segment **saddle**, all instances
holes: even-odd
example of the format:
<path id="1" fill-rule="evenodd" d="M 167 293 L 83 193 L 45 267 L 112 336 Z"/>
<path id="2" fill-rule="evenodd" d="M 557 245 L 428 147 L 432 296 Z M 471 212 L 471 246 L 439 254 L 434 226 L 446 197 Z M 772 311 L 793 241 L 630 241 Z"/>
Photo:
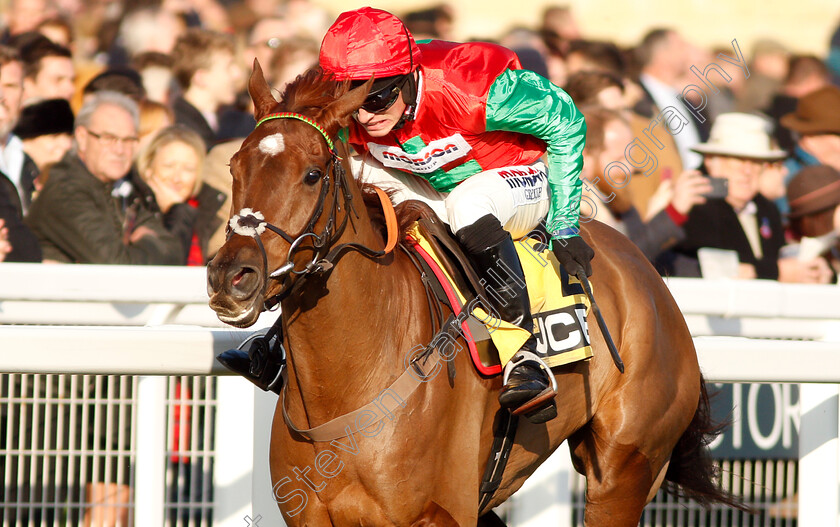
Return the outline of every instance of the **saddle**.
<path id="1" fill-rule="evenodd" d="M 436 280 L 434 289 L 440 300 L 448 305 L 461 323 L 461 332 L 467 342 L 473 363 L 479 373 L 486 376 L 495 376 L 502 372 L 502 362 L 506 363 L 520 348 L 529 335 L 525 330 L 494 317 L 478 274 L 469 259 L 447 227 L 430 209 L 425 206 L 409 233 L 409 245 L 420 257 Z M 587 359 L 592 356 L 587 325 L 589 302 L 579 281 L 565 272 L 542 241 L 534 238 L 525 238 L 515 242 L 526 277 L 534 320 L 534 334 L 537 339 L 538 356 L 551 367 Z"/>
<path id="2" fill-rule="evenodd" d="M 477 371 L 484 376 L 494 376 L 502 373 L 501 358 L 506 362 L 518 351 L 529 336 L 527 331 L 492 317 L 477 304 L 487 295 L 476 270 L 450 231 L 427 206 L 409 232 L 409 245 L 420 258 L 426 274 L 436 278 L 429 284 L 440 301 L 448 305 L 460 323 L 460 332 L 469 346 L 470 356 Z M 556 261 L 552 253 L 540 240 L 530 239 L 517 240 L 516 244 L 525 275 L 534 319 L 534 334 L 538 342 L 537 351 L 543 361 L 550 367 L 587 359 L 592 356 L 586 319 L 590 308 L 589 300 L 577 278 L 569 276 Z M 515 438 L 519 416 L 500 408 L 496 414 L 493 427 L 494 440 L 486 463 L 479 494 L 479 512 L 484 510 L 500 485 Z M 450 384 L 455 376 L 448 360 Z"/>

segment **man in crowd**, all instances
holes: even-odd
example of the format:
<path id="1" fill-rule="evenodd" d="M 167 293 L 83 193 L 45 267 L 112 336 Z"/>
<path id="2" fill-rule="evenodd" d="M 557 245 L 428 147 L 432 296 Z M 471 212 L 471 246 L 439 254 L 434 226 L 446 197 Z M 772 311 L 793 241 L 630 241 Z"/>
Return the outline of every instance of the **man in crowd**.
<path id="1" fill-rule="evenodd" d="M 0 45 L 0 216 L 6 232 L 5 241 L 9 249 L 3 260 L 11 262 L 41 262 L 41 250 L 34 233 L 22 222 L 30 204 L 38 171 L 33 161 L 25 154 L 21 140 L 12 133 L 20 117 L 23 69 L 18 54 L 14 49 Z"/>
<path id="2" fill-rule="evenodd" d="M 790 177 L 795 176 L 798 171 L 805 166 L 824 164 L 840 171 L 840 88 L 833 86 L 826 86 L 810 93 L 799 100 L 795 111 L 782 117 L 781 124 L 796 134 L 797 139 L 793 157 L 786 162 Z"/>
<path id="3" fill-rule="evenodd" d="M 75 93 L 75 69 L 70 50 L 41 36 L 21 46 L 20 51 L 24 64 L 24 86 L 23 101 L 27 102 L 33 99 L 41 99 L 62 98 L 70 101 Z"/>
<path id="4" fill-rule="evenodd" d="M 23 67 L 16 51 L 10 47 L 0 46 L 0 88 L 2 88 L 2 99 L 0 99 L 0 172 L 5 176 L 2 181 L 9 189 L 8 193 L 21 218 L 25 215 L 29 207 L 34 189 L 34 183 L 39 171 L 34 162 L 25 154 L 22 141 L 13 132 L 20 118 L 23 87 Z"/>
<path id="5" fill-rule="evenodd" d="M 775 205 L 759 193 L 759 183 L 762 170 L 767 163 L 783 159 L 786 153 L 772 145 L 768 131 L 768 122 L 757 116 L 738 113 L 721 114 L 715 121 L 709 141 L 696 146 L 695 150 L 703 154 L 705 167 L 712 177 L 726 179 L 728 183 L 728 193 L 724 199 L 709 199 L 691 210 L 683 227 L 687 236 L 676 248 L 670 267 L 663 261 L 667 273 L 679 276 L 699 276 L 698 250 L 702 248 L 717 248 L 737 253 L 738 261 L 737 278 L 756 278 L 788 281 L 825 283 L 831 274 L 826 262 L 821 259 L 803 262 L 793 259 L 780 259 L 780 250 L 785 241 L 781 215 Z"/>
<path id="6" fill-rule="evenodd" d="M 177 40 L 173 53 L 174 63 L 173 67 L 174 75 L 183 91 L 183 96 L 175 100 L 173 106 L 176 122 L 184 125 L 199 133 L 209 149 L 222 140 L 229 139 L 236 134 L 221 126 L 220 110 L 223 106 L 233 104 L 244 75 L 235 61 L 233 43 L 223 35 L 207 31 L 194 29 L 189 31 Z"/>
<path id="7" fill-rule="evenodd" d="M 640 115 L 654 117 L 659 113 L 652 111 L 654 107 L 660 110 L 671 106 L 683 111 L 684 107 L 678 96 L 682 87 L 678 85 L 680 81 L 689 70 L 688 45 L 677 32 L 667 29 L 660 29 L 649 32 L 638 48 L 638 58 L 642 66 L 639 82 L 645 92 L 645 97 L 637 105 L 635 109 Z M 698 169 L 703 158 L 691 150 L 702 138 L 702 132 L 693 119 L 689 119 L 689 122 L 681 132 L 673 136 L 684 169 Z"/>
<path id="8" fill-rule="evenodd" d="M 643 98 L 634 106 L 634 111 L 644 118 L 633 122 L 633 137 L 645 137 L 643 130 L 669 106 L 683 113 L 686 109 L 678 97 L 682 88 L 679 84 L 684 75 L 689 71 L 688 44 L 674 30 L 658 29 L 648 33 L 637 49 L 637 57 L 642 69 L 638 83 L 643 90 Z M 702 133 L 694 119 L 689 118 L 679 133 L 667 133 L 669 129 L 662 120 L 658 130 L 652 132 L 661 144 L 656 153 L 659 166 L 646 178 L 633 178 L 627 189 L 632 195 L 634 205 L 642 215 L 646 215 L 648 202 L 662 180 L 699 167 L 703 157 L 690 149 L 702 140 Z"/>
<path id="9" fill-rule="evenodd" d="M 27 221 L 40 239 L 45 259 L 65 262 L 111 264 L 180 264 L 181 246 L 179 240 L 167 231 L 160 217 L 133 203 L 126 203 L 129 192 L 123 191 L 124 185 L 114 185 L 129 173 L 138 140 L 138 111 L 136 103 L 126 96 L 112 92 L 101 92 L 92 96 L 81 108 L 75 122 L 76 151 L 69 154 L 50 170 L 50 176 L 30 211 Z"/>

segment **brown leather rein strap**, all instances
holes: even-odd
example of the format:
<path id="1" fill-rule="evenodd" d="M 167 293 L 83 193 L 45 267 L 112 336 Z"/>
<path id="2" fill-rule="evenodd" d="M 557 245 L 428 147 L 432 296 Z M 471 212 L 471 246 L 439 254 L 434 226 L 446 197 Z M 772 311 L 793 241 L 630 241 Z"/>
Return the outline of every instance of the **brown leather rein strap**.
<path id="1" fill-rule="evenodd" d="M 307 440 L 315 442 L 324 442 L 342 438 L 371 427 L 386 417 L 393 419 L 393 413 L 399 408 L 404 407 L 408 398 L 420 385 L 433 379 L 432 373 L 439 362 L 439 357 L 437 353 L 433 353 L 426 362 L 425 368 L 420 366 L 419 361 L 414 362 L 387 388 L 373 401 L 354 411 L 343 415 L 313 428 L 303 429 L 296 427 L 288 414 L 286 406 L 286 390 L 288 383 L 285 379 L 281 399 L 281 406 L 285 422 L 289 428 Z M 364 415 L 376 415 L 375 419 L 371 420 Z M 383 397 L 387 393 L 394 397 Z M 390 403 L 390 407 L 385 403 Z"/>
<path id="2" fill-rule="evenodd" d="M 390 198 L 383 190 L 378 187 L 374 187 L 380 200 L 386 222 L 387 238 L 386 246 L 384 250 L 386 254 L 392 251 L 396 246 L 398 241 L 399 227 L 394 207 Z"/>

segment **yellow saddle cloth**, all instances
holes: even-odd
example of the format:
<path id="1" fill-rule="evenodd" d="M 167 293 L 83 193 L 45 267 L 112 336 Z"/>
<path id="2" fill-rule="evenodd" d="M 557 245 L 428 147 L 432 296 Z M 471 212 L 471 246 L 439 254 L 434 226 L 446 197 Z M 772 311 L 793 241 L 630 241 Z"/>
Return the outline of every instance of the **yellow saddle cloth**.
<path id="1" fill-rule="evenodd" d="M 538 355 L 551 367 L 558 366 L 590 358 L 592 354 L 587 324 L 590 304 L 579 281 L 562 270 L 552 252 L 533 239 L 525 238 L 515 243 L 525 275 L 531 304 Z M 481 373 L 492 375 L 500 372 L 502 365 L 506 364 L 521 347 L 530 335 L 527 331 L 495 317 L 477 301 L 466 303 L 466 297 L 446 271 L 432 245 L 424 237 L 419 229 L 415 228 L 408 232 L 417 243 L 437 264 L 435 272 L 439 277 L 444 276 L 448 284 L 442 284 L 455 292 L 461 309 L 469 310 L 471 315 L 465 319 L 476 347 L 470 350 L 477 367 Z"/>

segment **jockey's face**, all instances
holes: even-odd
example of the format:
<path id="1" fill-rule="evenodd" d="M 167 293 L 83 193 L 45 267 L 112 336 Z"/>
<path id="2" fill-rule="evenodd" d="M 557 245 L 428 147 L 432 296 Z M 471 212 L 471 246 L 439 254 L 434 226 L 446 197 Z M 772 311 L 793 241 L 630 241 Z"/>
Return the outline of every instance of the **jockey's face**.
<path id="1" fill-rule="evenodd" d="M 386 109 L 379 112 L 374 113 L 361 108 L 354 115 L 357 121 L 371 137 L 382 137 L 388 134 L 400 120 L 406 108 L 406 104 L 403 99 L 403 93 L 402 90 L 394 103 Z"/>

